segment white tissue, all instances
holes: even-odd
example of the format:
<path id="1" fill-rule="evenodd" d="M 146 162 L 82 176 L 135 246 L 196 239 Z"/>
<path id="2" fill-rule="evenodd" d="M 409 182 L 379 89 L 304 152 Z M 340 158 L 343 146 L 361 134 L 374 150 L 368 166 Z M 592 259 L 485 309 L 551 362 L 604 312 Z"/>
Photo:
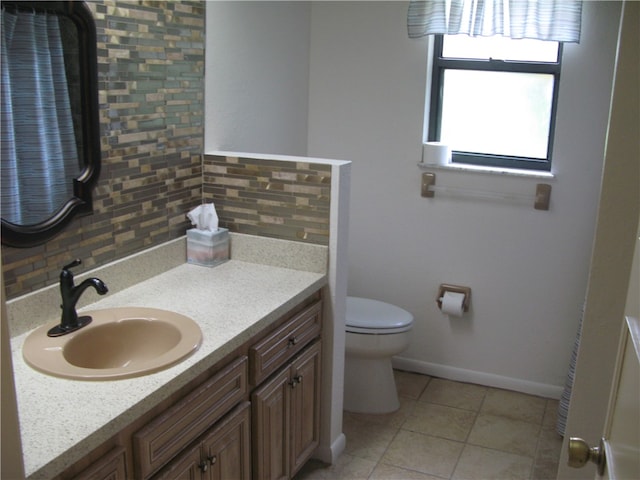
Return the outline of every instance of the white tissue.
<path id="1" fill-rule="evenodd" d="M 200 230 L 204 230 L 212 232 L 216 232 L 218 229 L 218 217 L 213 203 L 209 204 L 203 204 L 191 210 L 187 215 L 187 216 L 196 229 Z"/>

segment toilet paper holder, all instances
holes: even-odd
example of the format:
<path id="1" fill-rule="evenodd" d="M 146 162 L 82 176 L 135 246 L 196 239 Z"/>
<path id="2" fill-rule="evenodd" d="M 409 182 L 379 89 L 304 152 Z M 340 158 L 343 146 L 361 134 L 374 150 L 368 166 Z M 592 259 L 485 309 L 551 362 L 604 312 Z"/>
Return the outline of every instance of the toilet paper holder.
<path id="1" fill-rule="evenodd" d="M 464 313 L 469 311 L 471 295 L 471 288 L 469 287 L 455 285 L 449 284 L 441 284 L 439 287 L 437 297 L 437 304 L 439 309 L 443 308 L 442 307 L 442 298 L 446 292 L 451 292 L 460 293 L 464 295 L 463 306 Z"/>

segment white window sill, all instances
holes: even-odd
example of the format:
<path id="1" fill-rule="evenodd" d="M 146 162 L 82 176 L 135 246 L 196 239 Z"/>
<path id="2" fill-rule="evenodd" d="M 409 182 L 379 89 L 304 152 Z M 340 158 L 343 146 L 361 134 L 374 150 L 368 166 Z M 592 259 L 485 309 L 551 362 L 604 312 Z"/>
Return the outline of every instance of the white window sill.
<path id="1" fill-rule="evenodd" d="M 550 172 L 494 167 L 480 166 L 467 164 L 455 163 L 444 164 L 428 163 L 418 162 L 418 167 L 423 170 L 438 170 L 457 171 L 471 173 L 478 173 L 492 175 L 509 176 L 536 179 L 544 179 L 548 180 L 556 178 L 554 174 Z"/>

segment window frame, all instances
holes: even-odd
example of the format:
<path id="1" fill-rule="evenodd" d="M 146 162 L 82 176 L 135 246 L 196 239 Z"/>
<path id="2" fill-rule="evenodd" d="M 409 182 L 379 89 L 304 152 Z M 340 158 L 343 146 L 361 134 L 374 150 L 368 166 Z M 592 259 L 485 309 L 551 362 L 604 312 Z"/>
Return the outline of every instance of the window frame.
<path id="1" fill-rule="evenodd" d="M 429 104 L 428 141 L 440 141 L 441 129 L 442 98 L 444 83 L 444 70 L 463 70 L 550 74 L 554 77 L 549 134 L 546 159 L 470 152 L 452 151 L 452 163 L 480 166 L 543 171 L 550 171 L 557 112 L 558 95 L 563 46 L 562 42 L 558 42 L 558 53 L 557 62 L 515 61 L 510 60 L 446 58 L 442 56 L 444 35 L 434 35 L 430 99 Z"/>

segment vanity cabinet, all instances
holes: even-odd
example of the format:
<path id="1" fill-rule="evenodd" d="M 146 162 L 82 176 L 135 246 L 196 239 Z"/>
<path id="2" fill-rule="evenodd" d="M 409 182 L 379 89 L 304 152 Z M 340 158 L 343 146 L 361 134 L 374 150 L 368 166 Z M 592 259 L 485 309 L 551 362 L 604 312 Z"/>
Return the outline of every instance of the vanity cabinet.
<path id="1" fill-rule="evenodd" d="M 153 407 L 149 411 L 60 475 L 57 479 L 98 480 L 143 479 L 237 480 L 291 478 L 309 458 L 319 443 L 321 369 L 321 348 L 322 296 L 318 290 L 283 316 L 252 336 L 187 385 Z"/>
<path id="2" fill-rule="evenodd" d="M 179 479 L 202 480 L 251 480 L 250 412 L 250 402 L 244 402 L 231 412 L 200 439 L 173 460 L 155 476 L 153 480 L 175 480 Z"/>
<path id="3" fill-rule="evenodd" d="M 316 341 L 284 367 L 272 378 L 252 393 L 252 403 L 254 479 L 263 480 L 287 479 L 292 477 L 303 465 L 317 446 L 319 438 L 320 388 L 321 373 L 320 342 Z"/>
<path id="4" fill-rule="evenodd" d="M 318 444 L 319 439 L 320 367 L 320 342 L 322 303 L 318 301 L 303 309 L 249 348 L 250 370 L 250 383 L 256 385 L 261 384 L 252 394 L 252 429 L 254 478 L 261 480 L 291 478 L 307 460 Z"/>
<path id="5" fill-rule="evenodd" d="M 147 478 L 164 466 L 187 447 L 199 436 L 210 428 L 237 404 L 245 398 L 247 391 L 247 356 L 242 356 L 229 364 L 207 381 L 133 435 L 133 442 L 136 478 Z"/>

